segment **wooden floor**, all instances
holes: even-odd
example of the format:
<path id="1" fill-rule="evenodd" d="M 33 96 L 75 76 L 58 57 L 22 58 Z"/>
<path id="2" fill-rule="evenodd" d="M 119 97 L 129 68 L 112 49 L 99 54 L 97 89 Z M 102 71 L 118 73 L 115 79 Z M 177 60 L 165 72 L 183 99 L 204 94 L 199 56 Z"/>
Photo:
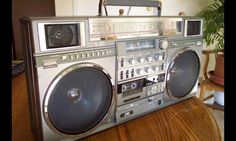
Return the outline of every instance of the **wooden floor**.
<path id="1" fill-rule="evenodd" d="M 211 113 L 197 98 L 191 98 L 191 99 L 183 101 L 182 102 L 147 115 L 129 122 L 90 136 L 81 140 L 85 141 L 150 141 L 220 141 L 220 134 L 219 129 L 216 122 Z M 25 75 L 23 74 L 13 79 L 12 84 L 12 90 L 13 94 L 12 99 L 12 141 L 35 141 L 31 132 L 29 118 L 28 103 L 26 89 Z"/>
<path id="2" fill-rule="evenodd" d="M 33 136 L 30 129 L 25 127 L 30 127 L 29 115 L 28 106 L 28 102 L 26 90 L 26 84 L 25 75 L 23 74 L 16 77 L 12 80 L 12 122 L 12 141 L 34 141 Z M 28 137 L 26 138 L 21 138 L 23 137 Z M 23 131 L 25 132 L 20 132 Z M 22 83 L 19 83 L 20 82 Z"/>

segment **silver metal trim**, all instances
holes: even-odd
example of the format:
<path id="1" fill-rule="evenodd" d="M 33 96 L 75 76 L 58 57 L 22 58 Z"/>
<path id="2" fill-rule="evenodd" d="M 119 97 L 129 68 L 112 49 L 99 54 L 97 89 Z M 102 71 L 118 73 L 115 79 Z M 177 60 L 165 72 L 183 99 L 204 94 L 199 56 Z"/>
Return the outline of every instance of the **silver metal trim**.
<path id="1" fill-rule="evenodd" d="M 193 51 L 198 57 L 199 63 L 199 67 L 200 65 L 200 58 L 197 52 L 193 49 L 187 47 L 183 48 L 180 52 L 179 50 L 173 57 L 172 55 L 172 58 L 168 67 L 167 72 L 166 87 L 165 86 L 168 95 L 169 97 L 175 100 L 179 100 L 184 99 L 190 95 L 188 93 L 187 95 L 180 97 L 175 97 L 171 92 L 169 88 L 168 90 L 169 86 L 170 72 L 170 68 L 172 68 L 174 64 L 174 60 L 179 56 L 185 52 L 188 51 Z M 198 72 L 199 70 L 198 77 L 200 74 L 200 67 L 199 68 Z M 190 92 L 193 90 L 195 85 L 191 88 L 191 91 Z"/>
<path id="2" fill-rule="evenodd" d="M 49 128 L 56 133 L 62 136 L 67 137 L 80 137 L 85 136 L 89 134 L 101 125 L 110 113 L 114 104 L 115 94 L 115 84 L 108 72 L 105 69 L 98 65 L 93 63 L 80 63 L 78 64 L 77 64 L 70 66 L 59 73 L 54 79 L 51 83 L 46 91 L 45 98 L 44 96 L 42 111 L 43 109 L 43 115 L 46 122 Z M 101 122 L 96 125 L 96 126 L 89 130 L 84 133 L 72 135 L 73 134 L 66 134 L 61 132 L 53 126 L 53 125 L 50 120 L 48 113 L 48 102 L 52 91 L 56 85 L 60 80 L 62 78 L 67 74 L 76 69 L 82 68 L 84 67 L 89 67 L 97 69 L 101 71 L 107 76 L 110 81 L 112 88 L 112 99 L 111 104 L 108 111 L 101 121 Z"/>

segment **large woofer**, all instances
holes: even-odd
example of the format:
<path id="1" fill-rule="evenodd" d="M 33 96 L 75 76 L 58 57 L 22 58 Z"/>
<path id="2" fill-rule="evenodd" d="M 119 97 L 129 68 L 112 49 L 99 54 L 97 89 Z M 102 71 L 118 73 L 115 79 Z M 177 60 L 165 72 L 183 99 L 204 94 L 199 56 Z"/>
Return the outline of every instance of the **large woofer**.
<path id="1" fill-rule="evenodd" d="M 108 113 L 112 103 L 113 91 L 113 87 L 109 78 L 103 71 L 96 68 L 90 67 L 80 67 L 70 71 L 63 75 L 63 77 L 59 79 L 53 87 L 48 94 L 48 100 L 46 97 L 45 104 L 45 112 L 46 118 L 53 128 L 64 134 L 79 134 L 84 133 L 96 127 L 101 123 Z"/>
<path id="2" fill-rule="evenodd" d="M 166 89 L 167 87 L 167 92 L 171 97 L 176 99 L 179 98 L 184 97 L 189 94 L 195 85 L 197 81 L 200 69 L 200 62 L 197 53 L 191 50 L 186 50 L 176 56 L 170 64 L 168 68 L 167 75 L 167 82 Z"/>

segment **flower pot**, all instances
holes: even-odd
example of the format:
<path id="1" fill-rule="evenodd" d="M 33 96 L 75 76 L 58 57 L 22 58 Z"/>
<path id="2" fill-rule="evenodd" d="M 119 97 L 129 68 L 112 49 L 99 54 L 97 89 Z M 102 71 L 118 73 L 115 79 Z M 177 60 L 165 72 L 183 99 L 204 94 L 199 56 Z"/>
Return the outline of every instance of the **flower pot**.
<path id="1" fill-rule="evenodd" d="M 224 92 L 219 91 L 215 91 L 214 94 L 214 99 L 215 103 L 220 104 L 218 105 L 224 106 Z"/>
<path id="2" fill-rule="evenodd" d="M 214 71 L 209 71 L 208 73 L 210 77 L 210 80 L 215 83 L 219 85 L 224 86 L 224 54 L 217 54 L 216 58 L 215 69 Z"/>
<path id="3" fill-rule="evenodd" d="M 213 75 L 219 78 L 224 80 L 224 54 L 217 54 L 216 59 L 215 69 Z"/>

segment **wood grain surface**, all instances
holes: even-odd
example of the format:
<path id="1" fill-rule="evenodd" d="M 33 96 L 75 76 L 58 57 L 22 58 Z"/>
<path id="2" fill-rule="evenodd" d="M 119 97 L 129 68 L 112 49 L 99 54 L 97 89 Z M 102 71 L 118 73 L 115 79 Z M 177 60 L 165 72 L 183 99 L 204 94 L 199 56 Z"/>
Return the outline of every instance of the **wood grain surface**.
<path id="1" fill-rule="evenodd" d="M 89 136 L 79 140 L 82 141 L 220 141 L 221 139 L 219 129 L 215 120 L 212 114 L 208 110 L 205 105 L 200 102 L 196 97 L 194 97 L 189 99 L 167 107 L 128 122 L 120 125 Z M 12 141 L 35 141 L 32 133 L 30 129 L 30 124 L 27 95 L 26 86 L 25 74 L 23 73 L 16 77 L 12 81 Z"/>

